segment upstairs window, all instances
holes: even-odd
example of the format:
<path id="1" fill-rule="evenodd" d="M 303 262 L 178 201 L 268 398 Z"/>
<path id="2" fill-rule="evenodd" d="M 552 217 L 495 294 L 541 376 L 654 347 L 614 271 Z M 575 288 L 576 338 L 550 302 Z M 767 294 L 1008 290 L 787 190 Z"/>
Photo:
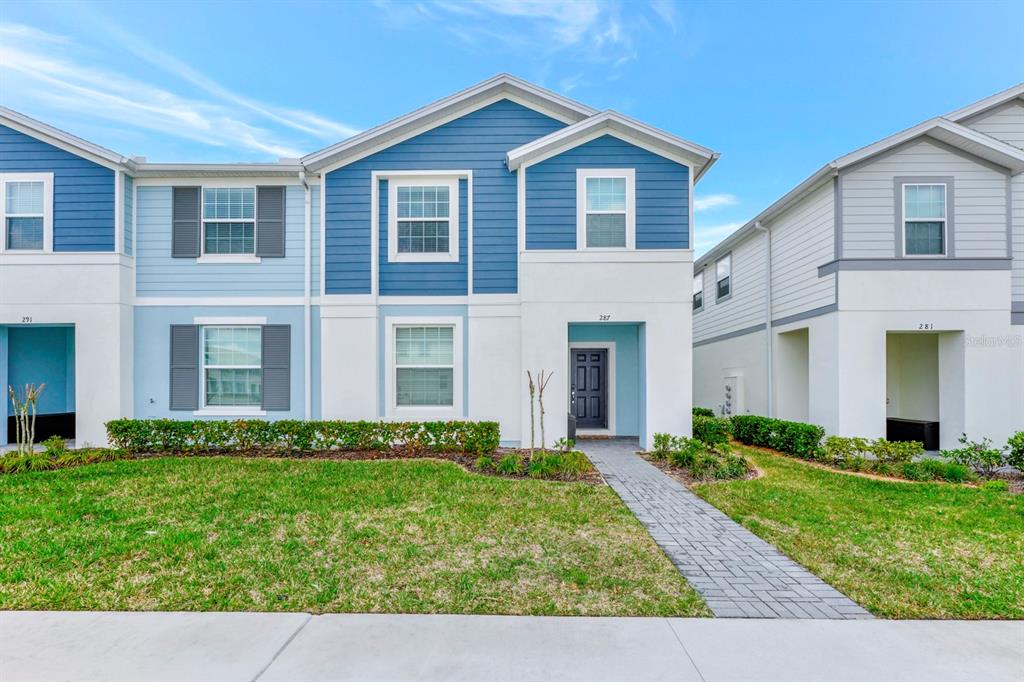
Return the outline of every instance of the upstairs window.
<path id="1" fill-rule="evenodd" d="M 946 184 L 905 184 L 903 189 L 904 243 L 904 253 L 908 256 L 938 256 L 945 255 L 946 249 L 945 242 L 947 214 Z"/>
<path id="2" fill-rule="evenodd" d="M 203 193 L 203 254 L 216 255 L 255 255 L 256 250 L 255 237 L 255 187 L 244 188 L 204 188 Z"/>
<path id="3" fill-rule="evenodd" d="M 27 173 L 25 174 L 0 174 L 0 192 L 2 196 L 3 231 L 2 250 L 13 252 L 43 252 L 52 250 L 52 227 L 51 222 L 52 198 L 52 174 Z"/>
<path id="4" fill-rule="evenodd" d="M 730 296 L 732 291 L 731 286 L 731 254 L 727 254 L 721 258 L 716 262 L 716 300 L 724 299 Z"/>
<path id="5" fill-rule="evenodd" d="M 458 177 L 438 175 L 428 175 L 419 177 L 409 177 L 397 176 L 388 178 L 388 233 L 389 261 L 434 262 L 458 262 Z"/>
<path id="6" fill-rule="evenodd" d="M 634 185 L 635 173 L 633 169 L 578 169 L 577 175 L 577 244 L 584 249 L 631 249 L 635 247 L 634 229 L 635 221 L 635 202 Z"/>
<path id="7" fill-rule="evenodd" d="M 203 359 L 204 407 L 259 407 L 262 402 L 262 330 L 260 326 L 204 326 L 203 331 Z"/>
<path id="8" fill-rule="evenodd" d="M 696 311 L 702 309 L 703 305 L 703 287 L 704 273 L 703 270 L 693 277 L 693 310 Z"/>

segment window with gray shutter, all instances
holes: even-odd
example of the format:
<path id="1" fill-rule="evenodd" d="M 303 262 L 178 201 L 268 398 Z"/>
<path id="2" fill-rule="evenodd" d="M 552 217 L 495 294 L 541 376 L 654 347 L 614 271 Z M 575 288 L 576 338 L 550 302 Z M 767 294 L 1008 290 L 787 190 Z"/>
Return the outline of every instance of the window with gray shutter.
<path id="1" fill-rule="evenodd" d="M 173 187 L 172 192 L 172 257 L 179 258 L 198 258 L 200 254 L 200 187 Z"/>
<path id="2" fill-rule="evenodd" d="M 257 188 L 256 255 L 262 257 L 285 257 L 285 186 L 262 186 Z"/>
<path id="3" fill-rule="evenodd" d="M 198 410 L 199 382 L 199 327 L 195 325 L 170 325 L 170 385 L 169 410 Z"/>
<path id="4" fill-rule="evenodd" d="M 262 397 L 264 410 L 290 410 L 290 325 L 264 325 L 262 329 L 262 372 L 263 388 Z"/>

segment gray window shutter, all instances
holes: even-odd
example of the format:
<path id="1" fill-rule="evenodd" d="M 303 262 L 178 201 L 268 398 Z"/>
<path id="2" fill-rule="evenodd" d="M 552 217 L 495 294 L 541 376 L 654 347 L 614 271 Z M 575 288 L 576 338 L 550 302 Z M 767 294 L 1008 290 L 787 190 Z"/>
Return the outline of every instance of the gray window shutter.
<path id="1" fill-rule="evenodd" d="M 172 192 L 172 257 L 179 258 L 198 258 L 200 254 L 200 187 L 173 187 Z"/>
<path id="2" fill-rule="evenodd" d="M 256 255 L 262 257 L 285 257 L 285 186 L 262 186 L 257 188 Z"/>
<path id="3" fill-rule="evenodd" d="M 198 410 L 200 376 L 199 357 L 199 327 L 195 325 L 170 325 L 170 387 L 169 410 Z"/>
<path id="4" fill-rule="evenodd" d="M 262 329 L 262 406 L 264 410 L 290 410 L 290 325 L 264 325 Z"/>

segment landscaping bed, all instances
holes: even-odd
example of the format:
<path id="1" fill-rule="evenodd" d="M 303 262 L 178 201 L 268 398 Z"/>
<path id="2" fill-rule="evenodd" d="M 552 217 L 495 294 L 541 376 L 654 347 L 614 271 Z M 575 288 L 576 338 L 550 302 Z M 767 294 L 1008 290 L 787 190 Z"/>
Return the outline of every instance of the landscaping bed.
<path id="1" fill-rule="evenodd" d="M 999 490 L 936 482 L 914 483 L 856 475 L 758 449 L 745 448 L 747 455 L 765 475 L 753 480 L 693 484 L 693 491 L 877 615 L 892 618 L 1024 618 L 1024 497 Z"/>
<path id="2" fill-rule="evenodd" d="M 0 476 L 0 549 L 0 609 L 185 610 L 690 616 L 708 614 L 702 602 L 615 493 L 605 486 L 508 479 L 471 473 L 452 463 L 425 459 L 391 459 L 372 461 L 204 456 L 200 457 L 154 457 L 98 463 L 92 466 Z"/>

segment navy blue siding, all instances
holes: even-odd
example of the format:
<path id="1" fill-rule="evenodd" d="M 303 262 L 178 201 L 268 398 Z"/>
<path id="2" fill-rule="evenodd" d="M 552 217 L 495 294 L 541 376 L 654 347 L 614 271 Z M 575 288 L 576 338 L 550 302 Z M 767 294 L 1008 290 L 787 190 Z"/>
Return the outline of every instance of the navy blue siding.
<path id="1" fill-rule="evenodd" d="M 634 168 L 636 199 L 636 248 L 641 249 L 689 249 L 688 172 L 687 167 L 609 135 L 605 135 L 528 168 L 526 175 L 526 214 L 527 224 L 526 245 L 528 249 L 575 249 L 577 213 L 576 194 L 576 169 L 581 168 Z"/>
<path id="2" fill-rule="evenodd" d="M 379 180 L 379 246 L 378 250 L 379 270 L 379 294 L 384 295 L 394 295 L 411 296 L 428 294 L 433 295 L 467 295 L 468 261 L 467 197 L 468 183 L 464 178 L 458 181 L 458 227 L 459 261 L 434 263 L 388 262 L 388 180 Z"/>
<path id="3" fill-rule="evenodd" d="M 113 251 L 115 246 L 115 198 L 114 171 L 6 126 L 0 126 L 0 172 L 53 172 L 53 251 Z"/>
<path id="4" fill-rule="evenodd" d="M 471 170 L 473 174 L 473 211 L 474 293 L 515 293 L 517 289 L 517 244 L 516 177 L 507 170 L 504 162 L 507 151 L 564 127 L 561 122 L 508 100 L 502 100 L 327 174 L 325 180 L 325 230 L 326 294 L 371 293 L 370 247 L 371 193 L 371 171 L 402 170 Z M 382 294 L 386 276 L 391 293 L 398 291 L 428 295 L 448 295 L 458 288 L 465 294 L 466 273 L 448 263 L 445 270 L 435 270 L 438 264 L 402 264 L 398 269 L 380 272 Z M 417 282 L 416 291 L 410 291 L 410 276 Z M 391 278 L 400 274 L 403 281 Z"/>

